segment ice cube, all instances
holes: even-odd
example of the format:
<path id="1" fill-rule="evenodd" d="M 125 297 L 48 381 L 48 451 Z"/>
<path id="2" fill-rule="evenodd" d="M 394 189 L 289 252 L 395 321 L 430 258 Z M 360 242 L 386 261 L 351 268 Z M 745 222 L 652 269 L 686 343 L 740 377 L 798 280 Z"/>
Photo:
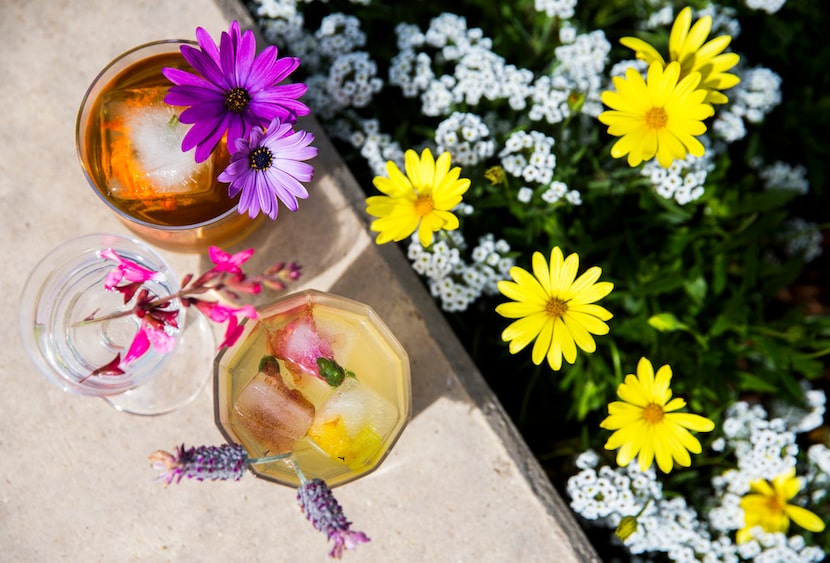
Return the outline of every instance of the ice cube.
<path id="1" fill-rule="evenodd" d="M 180 146 L 189 126 L 179 122 L 177 115 L 181 109 L 166 104 L 163 100 L 167 87 L 116 90 L 102 94 L 101 119 L 103 146 L 102 164 L 110 182 L 110 195 L 122 199 L 146 199 L 154 197 L 168 197 L 172 195 L 191 195 L 211 191 L 213 170 L 212 158 L 200 164 L 195 161 L 194 150 L 183 152 Z"/>
<path id="2" fill-rule="evenodd" d="M 393 427 L 397 419 L 397 409 L 391 402 L 354 377 L 347 377 L 344 381 L 318 410 L 308 435 L 324 451 L 333 457 L 338 458 L 351 467 L 357 467 L 369 463 Z"/>
<path id="3" fill-rule="evenodd" d="M 303 311 L 302 315 L 282 328 L 269 334 L 269 345 L 273 355 L 284 361 L 289 370 L 296 378 L 300 378 L 303 373 L 320 378 L 317 362 L 317 358 L 333 359 L 334 355 L 328 341 L 319 332 L 313 317 L 311 307 Z"/>
<path id="4" fill-rule="evenodd" d="M 267 455 L 273 455 L 290 452 L 297 440 L 305 436 L 313 421 L 315 413 L 314 407 L 299 390 L 289 388 L 282 379 L 280 374 L 268 373 L 261 371 L 242 389 L 234 404 L 233 417 L 235 422 L 243 427 L 247 435 L 259 444 Z"/>

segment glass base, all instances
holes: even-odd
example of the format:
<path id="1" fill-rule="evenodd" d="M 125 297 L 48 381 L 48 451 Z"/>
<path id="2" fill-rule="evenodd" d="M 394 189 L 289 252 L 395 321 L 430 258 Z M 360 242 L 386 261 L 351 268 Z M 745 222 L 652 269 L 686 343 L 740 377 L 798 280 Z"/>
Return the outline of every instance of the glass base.
<path id="1" fill-rule="evenodd" d="M 213 361 L 216 349 L 215 339 L 210 323 L 206 317 L 193 308 L 188 308 L 182 333 L 176 348 L 160 373 L 155 374 L 135 388 L 119 394 L 104 397 L 115 409 L 132 414 L 149 416 L 169 413 L 193 401 L 198 395 L 211 377 Z"/>

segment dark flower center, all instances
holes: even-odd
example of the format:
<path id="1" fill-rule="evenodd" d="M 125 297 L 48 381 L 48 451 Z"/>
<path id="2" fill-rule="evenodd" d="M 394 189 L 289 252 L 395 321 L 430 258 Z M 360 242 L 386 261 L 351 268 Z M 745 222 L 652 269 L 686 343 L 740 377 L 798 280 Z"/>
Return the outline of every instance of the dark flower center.
<path id="1" fill-rule="evenodd" d="M 226 109 L 231 112 L 240 113 L 246 109 L 250 101 L 250 96 L 245 88 L 237 87 L 227 91 L 224 102 Z"/>
<path id="2" fill-rule="evenodd" d="M 273 158 L 271 151 L 264 147 L 258 147 L 249 154 L 250 169 L 259 171 L 268 169 L 271 166 Z"/>

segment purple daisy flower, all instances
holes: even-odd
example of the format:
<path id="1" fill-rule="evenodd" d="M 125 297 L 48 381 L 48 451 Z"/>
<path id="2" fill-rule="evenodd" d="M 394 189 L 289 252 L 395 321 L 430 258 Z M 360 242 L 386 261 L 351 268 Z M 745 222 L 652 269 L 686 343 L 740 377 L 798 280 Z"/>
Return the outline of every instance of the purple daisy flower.
<path id="1" fill-rule="evenodd" d="M 307 199 L 308 193 L 302 182 L 311 181 L 314 170 L 313 166 L 302 161 L 310 159 L 317 155 L 317 148 L 309 145 L 315 137 L 305 130 L 295 131 L 290 123 L 283 123 L 276 117 L 266 128 L 255 127 L 247 138 L 240 138 L 235 141 L 230 163 L 218 177 L 219 181 L 229 183 L 229 196 L 234 197 L 241 192 L 238 208 L 239 213 L 247 212 L 252 219 L 261 211 L 269 216 L 272 220 L 277 218 L 279 200 L 292 211 L 298 210 L 298 198 Z"/>
<path id="2" fill-rule="evenodd" d="M 165 102 L 171 105 L 189 107 L 178 117 L 182 123 L 193 124 L 183 139 L 182 150 L 186 152 L 196 147 L 195 160 L 200 163 L 206 160 L 227 130 L 229 150 L 233 151 L 232 140 L 246 137 L 254 127 L 266 125 L 275 118 L 293 123 L 298 116 L 309 114 L 309 108 L 296 99 L 306 92 L 306 84 L 278 84 L 299 66 L 300 59 L 292 57 L 277 58 L 277 48 L 271 45 L 255 57 L 255 37 L 249 29 L 242 35 L 238 22 L 234 20 L 228 32 L 222 32 L 218 49 L 205 29 L 197 28 L 196 35 L 200 50 L 186 44 L 180 49 L 183 56 L 198 74 L 194 74 L 174 68 L 164 68 L 162 72 L 167 79 L 174 83 L 165 97 Z"/>

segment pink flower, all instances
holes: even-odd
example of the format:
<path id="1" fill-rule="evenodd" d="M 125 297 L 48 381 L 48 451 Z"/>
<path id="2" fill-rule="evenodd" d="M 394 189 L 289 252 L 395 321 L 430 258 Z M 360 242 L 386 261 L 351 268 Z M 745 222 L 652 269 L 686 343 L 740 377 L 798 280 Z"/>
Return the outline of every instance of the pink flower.
<path id="1" fill-rule="evenodd" d="M 107 248 L 99 252 L 99 256 L 116 262 L 117 266 L 108 274 L 104 284 L 107 290 L 117 289 L 116 286 L 123 281 L 139 284 L 147 281 L 156 277 L 158 273 L 122 257 L 111 248 Z"/>
<path id="2" fill-rule="evenodd" d="M 138 331 L 135 336 L 128 351 L 119 365 L 124 367 L 147 352 L 151 345 L 158 353 L 165 354 L 169 352 L 174 348 L 176 341 L 175 336 L 168 334 L 165 330 L 153 326 L 145 321 L 143 321 L 140 326 Z"/>
<path id="3" fill-rule="evenodd" d="M 254 253 L 253 247 L 232 255 L 215 246 L 209 247 L 209 256 L 211 260 L 215 265 L 213 272 L 228 272 L 236 274 L 243 274 L 240 266 L 248 260 Z"/>
<path id="4" fill-rule="evenodd" d="M 318 363 L 319 358 L 333 360 L 334 354 L 328 340 L 321 335 L 309 310 L 302 315 L 281 329 L 269 334 L 269 345 L 274 356 L 284 361 L 289 370 L 297 377 L 304 373 L 323 379 Z"/>
<path id="5" fill-rule="evenodd" d="M 236 342 L 243 332 L 243 327 L 238 323 L 237 315 L 242 315 L 253 320 L 258 317 L 257 313 L 254 307 L 250 305 L 239 307 L 228 306 L 217 302 L 208 302 L 196 300 L 192 304 L 212 321 L 219 323 L 228 322 L 224 339 L 218 348 L 229 347 Z"/>

